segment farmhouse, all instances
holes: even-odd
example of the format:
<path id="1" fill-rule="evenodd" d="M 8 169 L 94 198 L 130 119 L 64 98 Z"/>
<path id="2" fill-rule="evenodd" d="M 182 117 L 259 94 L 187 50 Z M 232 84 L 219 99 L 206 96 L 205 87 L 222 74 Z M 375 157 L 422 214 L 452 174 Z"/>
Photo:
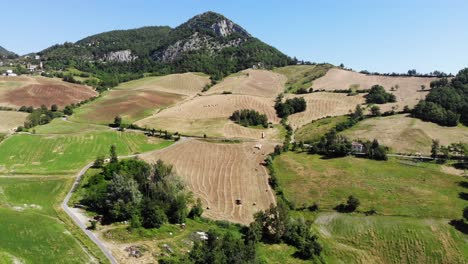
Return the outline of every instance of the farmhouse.
<path id="1" fill-rule="evenodd" d="M 362 153 L 364 151 L 364 147 L 362 143 L 356 142 L 352 142 L 352 153 Z"/>
<path id="2" fill-rule="evenodd" d="M 14 70 L 7 70 L 5 74 L 3 75 L 8 76 L 12 76 L 13 77 L 18 75 L 12 71 Z"/>

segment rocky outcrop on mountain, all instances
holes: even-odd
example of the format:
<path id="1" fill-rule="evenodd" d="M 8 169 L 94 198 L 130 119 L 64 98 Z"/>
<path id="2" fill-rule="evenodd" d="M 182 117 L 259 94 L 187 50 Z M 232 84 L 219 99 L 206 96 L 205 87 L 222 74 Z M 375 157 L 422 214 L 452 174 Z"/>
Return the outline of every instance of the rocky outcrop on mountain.
<path id="1" fill-rule="evenodd" d="M 168 63 L 172 62 L 179 58 L 184 54 L 194 51 L 201 50 L 205 50 L 211 55 L 225 48 L 232 47 L 236 47 L 246 40 L 245 39 L 239 38 L 234 39 L 224 42 L 220 42 L 214 41 L 212 37 L 208 36 L 201 36 L 197 31 L 188 39 L 184 40 L 180 40 L 164 49 L 156 53 L 155 52 L 155 57 L 159 60 L 163 62 Z"/>
<path id="2" fill-rule="evenodd" d="M 132 55 L 132 51 L 130 50 L 122 50 L 120 51 L 110 52 L 107 54 L 105 56 L 104 60 L 114 62 L 129 62 L 134 60 L 138 58 L 138 56 L 136 56 Z"/>

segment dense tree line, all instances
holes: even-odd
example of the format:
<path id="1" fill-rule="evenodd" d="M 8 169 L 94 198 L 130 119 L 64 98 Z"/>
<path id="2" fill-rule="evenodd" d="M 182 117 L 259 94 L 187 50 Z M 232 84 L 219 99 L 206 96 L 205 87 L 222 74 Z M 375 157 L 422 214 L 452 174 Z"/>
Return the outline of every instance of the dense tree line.
<path id="1" fill-rule="evenodd" d="M 183 184 L 173 171 L 173 167 L 159 160 L 155 164 L 150 165 L 143 161 L 136 159 L 118 160 L 115 146 L 111 146 L 110 162 L 105 164 L 102 157 L 98 158 L 94 165 L 101 168 L 101 172 L 91 177 L 84 187 L 85 193 L 81 202 L 91 210 L 103 215 L 104 222 L 130 221 L 132 227 L 158 228 L 165 223 L 183 223 L 188 214 L 188 204 L 190 200 L 190 195 L 185 189 Z"/>
<path id="2" fill-rule="evenodd" d="M 254 126 L 261 125 L 266 128 L 268 127 L 268 119 L 266 115 L 265 114 L 261 114 L 257 111 L 250 109 L 241 109 L 243 110 L 238 110 L 233 113 L 230 118 L 234 122 L 246 127 L 250 126 Z"/>
<path id="3" fill-rule="evenodd" d="M 406 72 L 408 73 L 395 73 L 397 72 L 388 73 L 370 72 L 366 70 L 364 70 L 360 71 L 360 73 L 368 75 L 385 76 L 398 77 L 436 77 L 440 78 L 447 77 L 453 77 L 453 75 L 451 74 L 443 73 L 445 72 L 435 70 L 435 71 L 427 73 L 418 73 L 415 69 L 411 69 Z"/>
<path id="4" fill-rule="evenodd" d="M 298 97 L 287 99 L 283 103 L 283 95 L 281 94 L 276 98 L 275 102 L 275 106 L 274 106 L 277 113 L 278 117 L 285 118 L 292 114 L 305 111 L 307 106 L 305 99 L 302 97 Z"/>
<path id="5" fill-rule="evenodd" d="M 61 117 L 65 113 L 62 111 L 58 111 L 58 109 L 57 105 L 52 105 L 50 109 L 49 109 L 44 105 L 43 104 L 40 108 L 34 109 L 32 106 L 28 107 L 24 106 L 20 107 L 19 111 L 22 112 L 26 112 L 30 113 L 24 123 L 24 128 L 27 129 L 34 127 L 34 126 L 47 124 L 55 118 Z M 23 130 L 23 127 L 20 127 L 16 130 L 19 131 Z"/>
<path id="6" fill-rule="evenodd" d="M 445 126 L 456 126 L 460 122 L 468 126 L 468 68 L 461 70 L 450 82 L 446 77 L 431 83 L 431 90 L 425 100 L 419 102 L 412 112 L 413 116 L 423 120 L 433 122 Z"/>
<path id="7" fill-rule="evenodd" d="M 309 154 L 319 154 L 331 158 L 339 157 L 343 157 L 349 155 L 353 153 L 352 142 L 346 137 L 338 134 L 336 130 L 332 129 L 323 136 L 317 141 L 310 143 L 308 151 Z M 355 153 L 369 159 L 378 160 L 387 160 L 387 154 L 388 148 L 382 145 L 380 145 L 378 141 L 374 139 L 373 141 L 367 141 L 363 142 L 361 141 L 355 142 L 362 145 L 362 153 Z"/>
<path id="8" fill-rule="evenodd" d="M 366 96 L 366 103 L 371 104 L 383 104 L 392 102 L 396 102 L 396 96 L 391 93 L 386 92 L 383 86 L 377 85 L 373 85 L 375 86 L 372 86 L 369 92 Z"/>

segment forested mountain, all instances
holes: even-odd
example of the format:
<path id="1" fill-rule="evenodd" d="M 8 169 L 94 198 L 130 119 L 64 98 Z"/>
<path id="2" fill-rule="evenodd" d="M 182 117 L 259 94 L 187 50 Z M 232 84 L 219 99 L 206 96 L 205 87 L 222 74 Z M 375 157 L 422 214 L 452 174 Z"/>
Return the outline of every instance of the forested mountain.
<path id="1" fill-rule="evenodd" d="M 151 72 L 167 73 L 172 72 L 199 71 L 207 73 L 216 78 L 220 78 L 234 72 L 256 65 L 267 67 L 282 66 L 292 63 L 291 59 L 276 49 L 251 36 L 245 29 L 219 14 L 208 12 L 194 17 L 185 23 L 173 29 L 169 27 L 146 27 L 137 29 L 112 31 L 88 37 L 75 43 L 65 43 L 61 45 L 55 45 L 38 53 L 46 60 L 45 66 L 51 69 L 59 69 L 73 66 L 81 70 L 93 73 L 98 73 L 104 76 L 108 73 L 120 74 Z M 103 63 L 107 67 L 102 67 Z"/>
<path id="2" fill-rule="evenodd" d="M 18 56 L 14 53 L 10 51 L 9 51 L 1 46 L 0 47 L 0 58 L 14 58 Z"/>

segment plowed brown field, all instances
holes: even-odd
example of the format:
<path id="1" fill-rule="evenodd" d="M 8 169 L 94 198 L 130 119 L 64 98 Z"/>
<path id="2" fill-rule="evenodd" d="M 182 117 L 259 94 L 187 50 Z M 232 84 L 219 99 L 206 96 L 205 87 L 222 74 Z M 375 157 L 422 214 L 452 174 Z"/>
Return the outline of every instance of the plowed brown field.
<path id="1" fill-rule="evenodd" d="M 0 105 L 3 106 L 15 107 L 28 106 L 39 107 L 42 105 L 49 107 L 53 104 L 63 107 L 70 104 L 79 102 L 97 95 L 97 92 L 91 88 L 86 86 L 68 83 L 60 80 L 41 77 L 34 77 L 22 76 L 20 77 L 0 77 Z"/>

